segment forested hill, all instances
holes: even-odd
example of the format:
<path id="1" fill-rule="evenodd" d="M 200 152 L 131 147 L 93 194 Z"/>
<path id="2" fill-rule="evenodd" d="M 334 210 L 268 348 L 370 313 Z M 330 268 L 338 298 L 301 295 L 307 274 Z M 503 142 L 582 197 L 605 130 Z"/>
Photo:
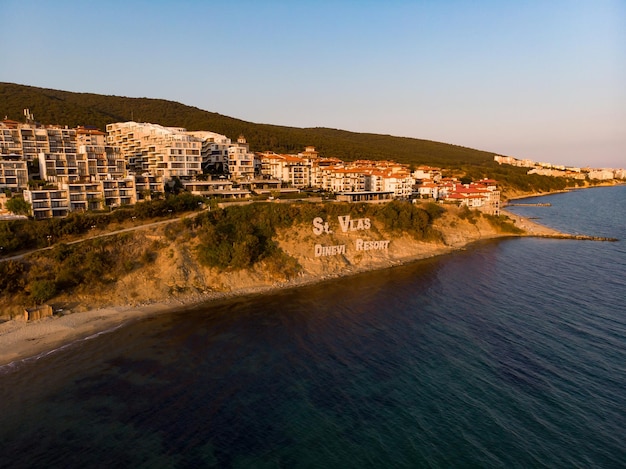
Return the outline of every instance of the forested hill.
<path id="1" fill-rule="evenodd" d="M 169 126 L 183 127 L 189 130 L 208 130 L 223 134 L 234 140 L 241 134 L 245 136 L 253 151 L 274 151 L 278 153 L 296 153 L 303 150 L 306 145 L 314 145 L 322 156 L 335 157 L 349 161 L 357 159 L 391 159 L 399 162 L 416 165 L 425 164 L 446 167 L 463 167 L 469 165 L 490 166 L 493 161 L 493 153 L 432 141 L 375 134 L 358 133 L 326 128 L 301 128 L 252 123 L 167 100 L 144 98 L 133 98 L 54 90 L 9 83 L 0 83 L 0 116 L 19 121 L 24 119 L 23 110 L 28 107 L 38 123 L 66 125 L 71 127 L 82 125 L 94 125 L 104 130 L 108 123 L 134 120 L 138 122 L 149 122 Z"/>

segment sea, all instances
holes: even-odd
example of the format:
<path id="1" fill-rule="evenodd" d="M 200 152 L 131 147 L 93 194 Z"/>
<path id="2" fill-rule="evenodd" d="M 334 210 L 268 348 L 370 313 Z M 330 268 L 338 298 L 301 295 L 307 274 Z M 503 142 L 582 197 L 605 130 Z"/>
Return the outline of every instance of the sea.
<path id="1" fill-rule="evenodd" d="M 454 468 L 458 467 L 553 468 L 626 468 L 626 185 L 579 190 L 516 202 L 552 204 L 548 207 L 526 206 L 509 209 L 564 232 L 616 238 L 617 242 L 535 238 L 510 238 L 479 242 L 462 251 L 393 268 L 262 295 L 234 298 L 134 321 L 45 355 L 0 367 L 0 468 L 107 467 L 158 468 Z"/>

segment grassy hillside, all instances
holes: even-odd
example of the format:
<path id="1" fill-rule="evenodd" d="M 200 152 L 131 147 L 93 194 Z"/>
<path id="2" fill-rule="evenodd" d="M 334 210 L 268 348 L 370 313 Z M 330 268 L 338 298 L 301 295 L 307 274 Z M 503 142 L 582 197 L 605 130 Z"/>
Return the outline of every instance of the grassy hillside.
<path id="1" fill-rule="evenodd" d="M 141 122 L 150 122 L 168 126 L 180 126 L 192 130 L 211 130 L 235 139 L 241 134 L 245 135 L 253 151 L 299 152 L 307 145 L 314 145 L 323 156 L 332 156 L 347 160 L 363 158 L 374 159 L 393 159 L 403 163 L 457 166 L 464 164 L 487 163 L 492 161 L 493 153 L 425 140 L 397 137 L 385 135 L 357 133 L 325 128 L 300 128 L 251 123 L 175 102 L 157 99 L 123 97 L 61 91 L 0 82 L 0 116 L 23 121 L 23 109 L 29 108 L 38 122 L 71 126 L 84 125 L 95 125 L 103 130 L 108 123 L 133 120 Z"/>

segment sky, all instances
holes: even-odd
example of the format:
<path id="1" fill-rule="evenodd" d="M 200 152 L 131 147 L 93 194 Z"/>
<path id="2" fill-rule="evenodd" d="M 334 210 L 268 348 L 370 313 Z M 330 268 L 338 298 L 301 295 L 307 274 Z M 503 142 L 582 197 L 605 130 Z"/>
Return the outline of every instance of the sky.
<path id="1" fill-rule="evenodd" d="M 433 140 L 536 161 L 577 166 L 626 168 L 626 0 L 456 0 L 320 0 L 138 1 L 0 0 L 0 81 L 70 91 L 171 100 L 247 121 L 299 127 L 325 127 Z"/>

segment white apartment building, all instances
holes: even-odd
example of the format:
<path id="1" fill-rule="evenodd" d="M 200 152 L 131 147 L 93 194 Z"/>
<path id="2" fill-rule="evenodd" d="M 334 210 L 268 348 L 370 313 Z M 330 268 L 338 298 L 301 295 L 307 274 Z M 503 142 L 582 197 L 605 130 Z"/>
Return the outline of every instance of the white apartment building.
<path id="1" fill-rule="evenodd" d="M 613 170 L 605 169 L 593 169 L 595 170 L 590 170 L 588 174 L 589 179 L 600 180 L 610 180 L 614 178 L 614 172 Z"/>
<path id="2" fill-rule="evenodd" d="M 249 151 L 249 146 L 246 140 L 243 136 L 239 136 L 237 143 L 238 144 L 232 145 L 228 148 L 228 160 L 225 169 L 233 180 L 249 180 L 254 178 L 255 174 L 255 154 Z"/>
<path id="3" fill-rule="evenodd" d="M 188 131 L 187 134 L 192 136 L 201 140 L 202 144 L 201 152 L 203 168 L 211 168 L 219 172 L 225 171 L 225 168 L 228 163 L 228 149 L 232 144 L 231 139 L 223 135 L 214 132 L 206 131 Z"/>
<path id="4" fill-rule="evenodd" d="M 322 168 L 321 171 L 322 189 L 334 192 L 362 192 L 366 191 L 365 186 L 365 173 L 358 169 L 348 169 L 340 167 L 330 167 L 326 168 Z"/>
<path id="5" fill-rule="evenodd" d="M 138 201 L 147 200 L 151 200 L 153 196 L 165 194 L 165 185 L 163 177 L 159 176 L 153 176 L 146 173 L 142 175 L 130 175 L 129 178 L 133 178 L 135 182 L 135 188 Z"/>
<path id="6" fill-rule="evenodd" d="M 266 152 L 258 155 L 261 162 L 261 170 L 262 174 L 271 178 L 288 183 L 294 187 L 299 188 L 314 187 L 319 186 L 319 168 L 317 161 L 294 155 L 288 155 Z"/>
<path id="7" fill-rule="evenodd" d="M 420 181 L 427 181 L 438 182 L 441 178 L 441 169 L 439 168 L 424 166 L 420 166 L 413 172 L 412 176 L 415 180 Z"/>
<path id="8" fill-rule="evenodd" d="M 137 123 L 132 122 L 115 123 L 107 125 L 107 144 L 120 148 L 121 154 L 132 171 L 137 174 L 149 173 L 154 176 L 161 176 L 167 180 L 175 178 L 193 178 L 197 175 L 202 173 L 202 141 L 198 138 L 187 134 L 184 128 L 164 127 L 158 124 L 144 123 Z"/>
<path id="9" fill-rule="evenodd" d="M 41 219 L 67 216 L 70 211 L 68 190 L 58 189 L 48 189 L 34 190 L 24 190 L 24 199 L 31 204 L 32 214 L 35 219 Z"/>
<path id="10" fill-rule="evenodd" d="M 28 186 L 28 176 L 27 163 L 18 155 L 8 155 L 0 158 L 0 189 L 8 189 L 15 192 L 25 190 Z"/>
<path id="11" fill-rule="evenodd" d="M 372 171 L 365 174 L 365 191 L 384 192 L 392 192 L 395 199 L 409 199 L 413 192 L 413 187 L 415 183 L 415 179 L 407 173 L 403 173 L 399 172 L 395 173 L 390 171 Z"/>
<path id="12" fill-rule="evenodd" d="M 110 146 L 106 144 L 106 133 L 100 131 L 96 129 L 90 129 L 79 126 L 76 138 L 78 147 L 77 154 L 77 162 L 80 177 L 89 176 L 97 180 L 116 178 L 124 178 L 126 175 L 126 163 L 118 147 Z"/>
<path id="13" fill-rule="evenodd" d="M 100 181 L 96 182 L 85 182 L 65 183 L 61 185 L 61 188 L 66 191 L 69 198 L 69 212 L 83 212 L 89 210 L 98 210 L 102 209 L 104 204 L 103 193 L 103 183 Z"/>
<path id="14" fill-rule="evenodd" d="M 33 161 L 41 153 L 76 153 L 76 129 L 70 129 L 66 127 L 54 126 L 43 126 L 27 123 L 20 123 L 16 121 L 8 120 L 4 120 L 0 122 L 0 154 L 17 154 L 27 161 Z"/>

